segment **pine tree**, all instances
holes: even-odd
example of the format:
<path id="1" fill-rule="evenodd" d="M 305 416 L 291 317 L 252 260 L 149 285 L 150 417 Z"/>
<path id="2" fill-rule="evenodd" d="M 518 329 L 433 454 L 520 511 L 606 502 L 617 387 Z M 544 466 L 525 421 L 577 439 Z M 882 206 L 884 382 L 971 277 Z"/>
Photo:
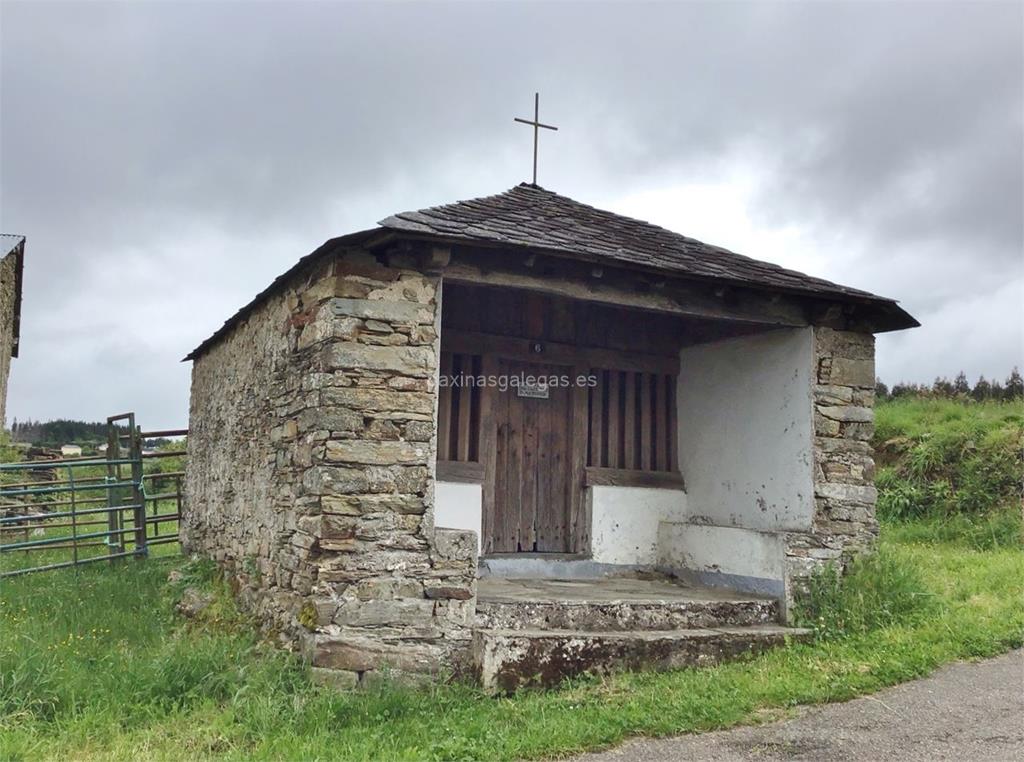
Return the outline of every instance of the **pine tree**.
<path id="1" fill-rule="evenodd" d="M 1021 375 L 1019 370 L 1015 365 L 1006 381 L 1003 396 L 1005 400 L 1012 400 L 1024 397 L 1024 380 Z"/>
<path id="2" fill-rule="evenodd" d="M 955 392 L 954 385 L 948 381 L 945 377 L 937 377 L 934 382 L 932 387 L 932 391 L 935 396 L 946 398 L 953 397 Z"/>
<path id="3" fill-rule="evenodd" d="M 991 398 L 992 389 L 990 383 L 981 375 L 978 380 L 973 389 L 970 395 L 977 401 L 982 401 Z"/>
<path id="4" fill-rule="evenodd" d="M 967 380 L 966 374 L 962 371 L 960 371 L 953 383 L 954 392 L 958 395 L 969 396 L 971 392 L 971 388 Z"/>

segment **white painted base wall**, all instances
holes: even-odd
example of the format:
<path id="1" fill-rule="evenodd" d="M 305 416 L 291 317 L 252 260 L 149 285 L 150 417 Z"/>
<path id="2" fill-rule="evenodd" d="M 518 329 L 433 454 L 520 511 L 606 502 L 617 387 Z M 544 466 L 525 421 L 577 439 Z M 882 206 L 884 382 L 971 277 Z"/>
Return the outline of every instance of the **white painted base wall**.
<path id="1" fill-rule="evenodd" d="M 808 329 L 779 329 L 761 334 L 688 347 L 681 351 L 677 392 L 679 431 L 679 467 L 687 487 L 687 515 L 660 524 L 658 535 L 657 565 L 665 570 L 698 576 L 701 582 L 712 583 L 716 578 L 725 584 L 752 591 L 781 589 L 785 575 L 785 532 L 810 530 L 815 508 L 813 486 L 813 333 Z"/>
<path id="2" fill-rule="evenodd" d="M 729 527 L 703 526 L 698 524 L 668 522 L 660 524 L 658 541 L 658 565 L 664 568 L 677 569 L 709 574 L 719 574 L 780 582 L 783 578 L 785 548 L 783 535 Z"/>
<path id="3" fill-rule="evenodd" d="M 592 521 L 591 534 L 592 560 L 596 563 L 638 566 L 652 566 L 658 563 L 658 540 L 659 524 L 668 521 L 677 522 L 685 519 L 688 496 L 681 490 L 604 486 L 594 486 L 587 489 Z"/>
<path id="4" fill-rule="evenodd" d="M 469 530 L 476 532 L 478 540 L 478 553 L 481 549 L 482 521 L 482 488 L 480 484 L 445 482 L 437 481 L 435 485 L 434 525 L 438 528 Z"/>
<path id="5" fill-rule="evenodd" d="M 814 512 L 812 387 L 813 381 L 813 337 L 811 329 L 779 329 L 762 334 L 689 347 L 681 351 L 677 394 L 679 429 L 679 465 L 686 484 L 691 514 L 700 523 L 765 531 L 804 531 L 810 529 Z"/>

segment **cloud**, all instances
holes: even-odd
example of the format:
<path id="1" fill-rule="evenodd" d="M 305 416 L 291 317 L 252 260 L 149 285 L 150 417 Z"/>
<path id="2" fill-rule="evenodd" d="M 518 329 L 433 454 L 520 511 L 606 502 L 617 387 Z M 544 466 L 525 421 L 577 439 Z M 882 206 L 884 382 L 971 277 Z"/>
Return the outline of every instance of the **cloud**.
<path id="1" fill-rule="evenodd" d="M 1003 374 L 1021 358 L 1011 285 L 1022 277 L 1022 8 L 1015 4 L 750 4 L 30 3 L 4 2 L 0 13 L 0 227 L 28 235 L 22 358 L 14 363 L 8 409 L 11 416 L 100 415 L 132 405 L 147 425 L 178 426 L 187 416 L 187 370 L 177 360 L 276 275 L 328 237 L 368 226 L 392 212 L 500 191 L 529 176 L 531 133 L 511 118 L 531 114 L 533 91 L 541 91 L 541 116 L 561 129 L 542 136 L 540 183 L 586 202 L 607 205 L 738 250 L 901 299 L 926 327 L 880 342 L 880 370 L 908 380 L 929 380 L 940 358 L 972 373 Z M 971 340 L 969 353 L 943 353 L 950 334 Z M 974 330 L 983 315 L 1007 330 Z"/>

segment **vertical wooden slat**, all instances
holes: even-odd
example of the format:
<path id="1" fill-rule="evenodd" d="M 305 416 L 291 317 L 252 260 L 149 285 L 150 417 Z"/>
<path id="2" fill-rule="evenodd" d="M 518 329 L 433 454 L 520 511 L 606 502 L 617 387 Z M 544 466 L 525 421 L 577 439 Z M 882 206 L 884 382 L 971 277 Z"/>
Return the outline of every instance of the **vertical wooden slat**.
<path id="1" fill-rule="evenodd" d="M 605 405 L 604 401 L 606 388 L 603 372 L 597 369 L 590 371 L 598 377 L 598 384 L 590 390 L 591 397 L 590 446 L 590 465 L 598 467 L 604 466 L 604 447 L 603 414 Z"/>
<path id="2" fill-rule="evenodd" d="M 637 376 L 636 372 L 626 371 L 625 376 L 625 393 L 623 422 L 624 450 L 624 460 L 623 467 L 629 469 L 637 469 L 636 452 L 635 448 L 637 435 L 636 428 L 636 392 Z"/>
<path id="3" fill-rule="evenodd" d="M 668 436 L 669 470 L 674 472 L 679 469 L 678 454 L 678 427 L 677 404 L 677 380 L 675 376 L 669 375 L 667 377 L 669 394 L 668 397 Z"/>
<path id="4" fill-rule="evenodd" d="M 469 439 L 470 443 L 469 460 L 473 462 L 482 462 L 480 446 L 481 432 L 481 412 L 483 387 L 474 384 L 471 388 L 470 434 Z M 482 378 L 482 359 L 480 355 L 472 355 L 470 359 L 470 368 L 474 379 Z"/>
<path id="5" fill-rule="evenodd" d="M 437 459 L 445 461 L 450 460 L 451 401 L 452 397 L 452 389 L 447 384 L 439 388 L 438 432 Z M 442 352 L 440 374 L 450 379 L 452 372 L 452 354 L 448 352 Z"/>
<path id="6" fill-rule="evenodd" d="M 652 375 L 648 373 L 641 373 L 641 410 L 640 414 L 641 420 L 641 435 L 640 439 L 641 461 L 641 470 L 648 471 L 652 470 L 653 462 L 652 443 L 652 391 L 651 387 Z"/>
<path id="7" fill-rule="evenodd" d="M 607 419 L 608 429 L 607 460 L 607 466 L 613 468 L 622 468 L 620 442 L 621 444 L 620 381 L 620 371 L 613 370 L 609 372 Z"/>
<path id="8" fill-rule="evenodd" d="M 573 388 L 571 431 L 570 443 L 571 475 L 569 486 L 570 494 L 570 539 L 569 552 L 578 553 L 585 553 L 589 551 L 589 524 L 585 515 L 584 488 L 584 477 L 588 454 L 588 405 L 589 391 L 586 385 L 577 383 Z M 589 367 L 578 365 L 573 368 L 574 382 L 590 373 Z"/>
<path id="9" fill-rule="evenodd" d="M 472 391 L 470 387 L 466 385 L 466 376 L 471 375 L 470 355 L 460 354 L 458 358 L 458 372 L 462 385 L 458 389 L 458 426 L 456 438 L 456 460 L 466 463 L 469 459 L 470 447 Z"/>
<path id="10" fill-rule="evenodd" d="M 484 465 L 484 481 L 482 487 L 482 509 L 481 546 L 484 552 L 494 552 L 494 546 L 496 526 L 496 491 L 499 463 L 504 456 L 504 448 L 499 443 L 499 427 L 506 421 L 507 410 L 501 407 L 497 389 L 489 387 L 480 389 L 480 426 L 479 459 Z M 497 370 L 493 358 L 485 355 L 480 360 L 481 375 L 495 374 Z"/>
<path id="11" fill-rule="evenodd" d="M 657 470 L 662 471 L 669 471 L 669 442 L 670 438 L 669 425 L 669 393 L 668 376 L 664 374 L 657 374 L 656 378 L 658 383 L 656 409 L 657 416 L 656 423 L 657 451 L 658 451 Z"/>

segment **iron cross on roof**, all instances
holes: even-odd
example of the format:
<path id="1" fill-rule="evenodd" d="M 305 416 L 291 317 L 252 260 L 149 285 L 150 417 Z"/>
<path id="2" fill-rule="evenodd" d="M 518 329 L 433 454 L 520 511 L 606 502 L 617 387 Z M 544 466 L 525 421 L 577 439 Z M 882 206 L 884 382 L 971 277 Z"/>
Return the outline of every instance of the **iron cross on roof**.
<path id="1" fill-rule="evenodd" d="M 538 146 L 539 128 L 543 128 L 557 131 L 557 127 L 545 124 L 539 122 L 539 93 L 535 93 L 535 115 L 532 121 L 520 118 L 514 118 L 515 121 L 534 126 L 533 166 L 533 177 L 532 184 L 537 186 L 537 164 Z"/>

